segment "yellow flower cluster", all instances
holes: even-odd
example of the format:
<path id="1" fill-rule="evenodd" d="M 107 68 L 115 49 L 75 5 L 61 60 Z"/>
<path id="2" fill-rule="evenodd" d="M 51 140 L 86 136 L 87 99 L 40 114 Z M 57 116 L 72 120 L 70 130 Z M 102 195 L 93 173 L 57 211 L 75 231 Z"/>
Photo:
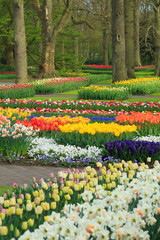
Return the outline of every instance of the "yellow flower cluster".
<path id="1" fill-rule="evenodd" d="M 89 118 L 85 118 L 81 116 L 73 118 L 70 117 L 72 116 L 66 115 L 64 117 L 58 116 L 60 117 L 51 116 L 53 117 L 47 117 L 39 116 L 41 117 L 36 117 L 34 118 L 41 120 L 39 119 L 46 120 L 48 122 L 52 122 L 58 120 L 56 121 L 60 121 L 64 123 L 89 123 L 90 121 L 90 119 Z"/>
<path id="2" fill-rule="evenodd" d="M 124 125 L 124 126 L 113 122 L 108 124 L 104 123 L 100 123 L 96 122 L 94 123 L 88 123 L 90 124 L 83 123 L 67 124 L 63 126 L 59 126 L 60 131 L 65 133 L 77 131 L 81 134 L 87 133 L 90 134 L 94 135 L 96 132 L 99 133 L 112 133 L 116 136 L 118 136 L 123 133 L 126 132 L 133 132 L 137 130 L 137 126 L 133 125 Z"/>
<path id="3" fill-rule="evenodd" d="M 137 83 L 141 83 L 141 82 L 145 83 L 151 81 L 155 81 L 160 79 L 159 77 L 151 77 L 153 78 L 149 77 L 147 78 L 139 78 L 135 79 L 125 80 L 113 83 L 112 85 L 122 85 L 120 84 L 124 85 L 122 84 L 128 85 Z"/>
<path id="4" fill-rule="evenodd" d="M 4 115 L 5 116 L 9 119 L 14 120 L 16 120 L 16 118 L 28 118 L 26 117 L 31 116 L 31 113 L 26 111 L 23 111 L 18 108 L 17 109 L 7 108 L 0 107 L 0 115 Z"/>
<path id="5" fill-rule="evenodd" d="M 88 90 L 94 92 L 98 92 L 106 90 L 109 91 L 123 91 L 127 89 L 123 87 L 118 88 L 103 86 L 91 86 L 93 85 L 86 87 L 82 87 L 81 86 L 80 91 L 83 90 Z"/>
<path id="6" fill-rule="evenodd" d="M 71 73 L 69 72 L 68 74 L 66 71 L 65 75 L 70 76 L 81 76 L 90 75 L 90 73 L 73 73 L 75 72 Z"/>

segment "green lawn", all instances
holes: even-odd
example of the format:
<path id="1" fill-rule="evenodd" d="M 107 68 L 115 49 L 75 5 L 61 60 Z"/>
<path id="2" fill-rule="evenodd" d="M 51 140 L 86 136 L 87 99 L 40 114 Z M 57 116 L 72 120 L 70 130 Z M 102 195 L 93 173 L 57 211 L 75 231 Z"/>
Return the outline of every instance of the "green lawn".
<path id="1" fill-rule="evenodd" d="M 78 100 L 78 98 L 74 97 L 49 97 L 45 96 L 47 97 L 36 97 L 24 98 L 26 99 L 37 100 L 41 100 L 43 101 L 47 99 L 50 101 L 57 101 L 66 100 L 68 99 L 70 101 Z M 143 97 L 139 98 L 130 98 L 123 101 L 132 102 L 139 102 L 137 101 L 141 102 L 146 101 L 158 102 L 159 101 L 160 103 L 160 98 L 153 97 L 151 98 L 146 97 Z M 112 101 L 108 99 L 109 100 L 105 99 L 107 100 L 98 100 L 101 101 Z M 95 101 L 96 100 L 90 99 L 91 100 Z"/>
<path id="2" fill-rule="evenodd" d="M 149 94 L 152 96 L 160 96 L 160 92 L 156 92 L 158 93 Z"/>
<path id="3" fill-rule="evenodd" d="M 12 187 L 4 186 L 0 186 L 0 196 L 1 196 L 8 190 L 12 190 Z"/>

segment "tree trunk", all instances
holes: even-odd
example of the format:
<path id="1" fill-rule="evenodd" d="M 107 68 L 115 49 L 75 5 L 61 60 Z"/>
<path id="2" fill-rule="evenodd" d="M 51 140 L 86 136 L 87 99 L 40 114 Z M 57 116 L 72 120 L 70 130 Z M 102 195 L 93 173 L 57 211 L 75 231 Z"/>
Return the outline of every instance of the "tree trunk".
<path id="1" fill-rule="evenodd" d="M 135 50 L 134 57 L 134 66 L 140 67 L 141 66 L 140 53 L 139 37 L 139 19 L 140 9 L 139 11 L 140 4 L 140 0 L 134 0 L 134 52 Z"/>
<path id="2" fill-rule="evenodd" d="M 36 73 L 36 77 L 39 78 L 50 78 L 55 76 L 55 66 L 54 62 L 55 52 L 56 36 L 52 36 L 53 32 L 52 19 L 52 1 L 50 0 L 45 0 L 41 10 L 41 15 L 42 31 L 41 29 L 42 37 L 42 53 L 38 72 Z"/>
<path id="3" fill-rule="evenodd" d="M 125 61 L 125 42 L 124 23 L 124 4 L 123 0 L 112 0 L 112 65 L 113 69 L 112 74 L 112 81 L 113 83 L 117 81 L 124 80 L 128 79 L 127 78 L 126 66 Z"/>
<path id="4" fill-rule="evenodd" d="M 155 46 L 155 74 L 156 76 L 160 76 L 160 1 L 158 0 L 156 1 L 155 2 L 155 9 L 154 7 L 155 13 L 155 27 L 156 31 Z"/>
<path id="5" fill-rule="evenodd" d="M 39 78 L 50 78 L 55 77 L 55 64 L 54 60 L 55 56 L 55 45 L 56 43 L 55 38 L 50 42 L 43 42 L 42 47 L 42 55 L 41 60 L 39 65 L 39 69 L 36 75 Z"/>
<path id="6" fill-rule="evenodd" d="M 135 78 L 134 61 L 134 0 L 124 0 L 125 12 L 125 35 L 126 53 L 126 61 L 127 73 L 129 78 Z"/>
<path id="7" fill-rule="evenodd" d="M 55 27 L 53 29 L 52 18 L 52 10 L 53 4 L 52 0 L 44 0 L 42 6 L 40 5 L 39 0 L 32 0 L 33 7 L 35 8 L 41 21 L 42 27 L 42 55 L 41 60 L 39 65 L 39 69 L 36 75 L 37 78 L 51 78 L 56 76 L 55 67 L 55 60 L 54 62 L 55 54 L 56 38 L 58 34 L 65 25 L 68 20 L 70 15 L 69 14 L 70 0 L 67 0 L 66 7 L 59 21 Z"/>
<path id="8" fill-rule="evenodd" d="M 7 37 L 4 37 L 5 52 L 6 56 L 6 64 L 9 66 L 13 66 L 14 67 L 15 66 L 14 61 L 13 50 L 13 46 L 9 41 Z"/>
<path id="9" fill-rule="evenodd" d="M 13 0 L 13 4 L 14 22 L 14 40 L 15 58 L 15 63 L 16 79 L 16 83 L 23 83 L 27 82 L 27 63 L 26 46 L 25 27 L 24 21 L 24 17 L 23 0 Z"/>

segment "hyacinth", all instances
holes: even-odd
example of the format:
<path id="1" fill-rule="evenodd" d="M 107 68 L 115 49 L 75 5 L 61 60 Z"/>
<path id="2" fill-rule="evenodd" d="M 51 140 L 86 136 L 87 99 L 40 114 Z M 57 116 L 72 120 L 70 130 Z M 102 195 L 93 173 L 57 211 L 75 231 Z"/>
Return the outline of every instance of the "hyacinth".
<path id="1" fill-rule="evenodd" d="M 136 140 L 138 141 L 130 140 L 126 140 L 122 141 L 118 140 L 117 141 L 111 142 L 107 142 L 107 144 L 105 146 L 105 155 L 103 155 L 102 159 L 105 159 L 108 155 L 113 157 L 116 158 L 118 157 L 125 160 L 134 159 L 138 159 L 142 161 L 144 161 L 148 158 L 146 157 L 151 157 L 153 161 L 154 160 L 159 159 L 160 151 L 160 143 L 158 142 L 144 141 Z"/>

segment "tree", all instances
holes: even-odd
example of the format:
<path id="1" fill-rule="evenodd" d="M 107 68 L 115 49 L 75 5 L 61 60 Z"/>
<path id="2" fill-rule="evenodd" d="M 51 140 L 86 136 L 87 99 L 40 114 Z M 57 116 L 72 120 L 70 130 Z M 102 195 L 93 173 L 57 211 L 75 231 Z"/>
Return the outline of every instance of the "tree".
<path id="1" fill-rule="evenodd" d="M 125 13 L 125 42 L 126 60 L 127 74 L 129 78 L 135 78 L 134 67 L 134 0 L 124 0 L 124 4 L 125 8 L 124 7 Z"/>
<path id="2" fill-rule="evenodd" d="M 134 66 L 140 67 L 141 66 L 140 53 L 139 35 L 139 23 L 140 7 L 140 0 L 134 0 L 134 52 L 135 50 L 134 55 Z"/>
<path id="3" fill-rule="evenodd" d="M 112 69 L 113 67 L 112 74 L 112 80 L 113 84 L 114 82 L 127 79 L 127 74 L 125 60 L 125 41 L 124 22 L 124 4 L 123 0 L 112 0 Z"/>
<path id="4" fill-rule="evenodd" d="M 23 83 L 27 82 L 27 64 L 26 45 L 25 30 L 24 17 L 23 0 L 13 0 L 13 5 L 14 23 L 14 41 L 15 59 L 15 63 L 16 79 L 16 83 Z"/>
<path id="5" fill-rule="evenodd" d="M 53 27 L 52 17 L 52 13 L 53 7 L 52 0 L 43 0 L 43 2 L 41 6 L 39 0 L 32 0 L 32 2 L 33 6 L 36 11 L 41 22 L 42 27 L 41 31 L 42 37 L 42 54 L 39 66 L 39 69 L 36 75 L 39 78 L 44 78 L 53 77 L 56 75 L 55 72 L 55 54 L 56 38 L 67 22 L 70 18 L 71 14 L 70 9 L 71 0 L 66 0 L 65 3 L 65 8 L 59 20 L 55 26 Z"/>
<path id="6" fill-rule="evenodd" d="M 105 0 L 104 5 L 105 5 L 104 8 L 104 16 L 103 14 L 105 21 L 104 20 L 105 26 L 103 30 L 103 63 L 104 65 L 108 65 L 109 49 L 110 32 L 111 22 L 111 4 L 110 0 Z"/>
<path id="7" fill-rule="evenodd" d="M 1 14 L 0 19 L 0 36 L 2 40 L 1 43 L 3 47 L 4 51 L 4 56 L 6 64 L 10 66 L 14 66 L 13 48 L 13 7 L 11 1 L 11 0 L 6 1 L 2 0 L 0 3 L 0 9 L 1 13 L 3 10 L 3 14 Z"/>
<path id="8" fill-rule="evenodd" d="M 156 32 L 155 41 L 155 75 L 160 76 L 160 0 L 154 0 L 154 4 L 155 18 L 155 34 Z"/>

